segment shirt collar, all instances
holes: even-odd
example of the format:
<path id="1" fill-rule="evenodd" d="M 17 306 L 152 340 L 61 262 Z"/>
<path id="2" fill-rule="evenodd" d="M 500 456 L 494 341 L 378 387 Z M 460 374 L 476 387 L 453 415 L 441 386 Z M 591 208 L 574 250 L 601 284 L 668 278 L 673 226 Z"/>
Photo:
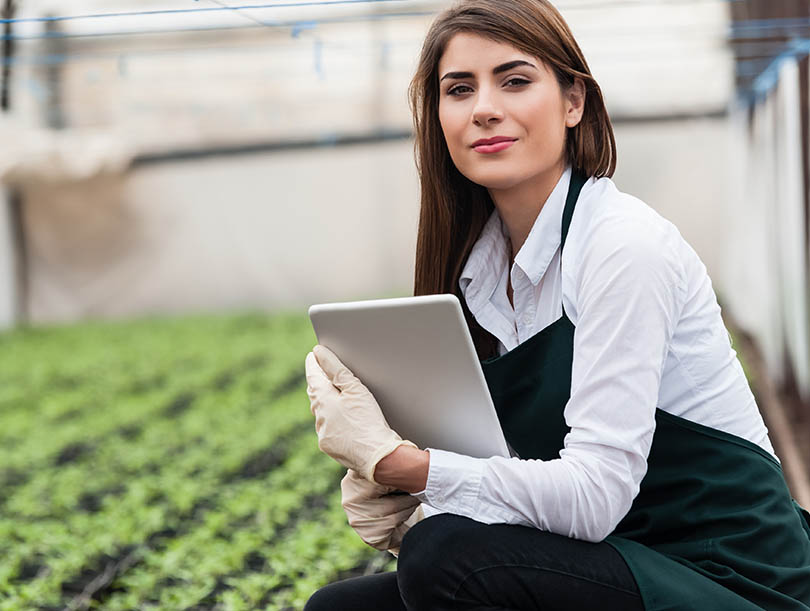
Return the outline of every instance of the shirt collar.
<path id="1" fill-rule="evenodd" d="M 459 279 L 459 286 L 467 304 L 473 313 L 479 310 L 492 296 L 509 261 L 508 234 L 496 209 L 494 209 L 484 226 L 468 257 Z"/>
<path id="2" fill-rule="evenodd" d="M 538 284 L 555 254 L 559 248 L 561 240 L 561 225 L 566 196 L 570 182 L 571 170 L 570 165 L 564 172 L 538 215 L 526 240 L 515 257 L 515 264 L 521 268 L 534 286 Z"/>
<path id="3" fill-rule="evenodd" d="M 478 309 L 489 301 L 498 285 L 499 279 L 509 265 L 509 233 L 495 208 L 484 226 L 478 239 L 472 249 L 459 279 L 459 286 L 471 311 Z M 525 242 L 515 257 L 515 265 L 519 266 L 535 287 L 539 283 L 560 245 L 561 237 L 561 220 L 571 175 L 570 165 L 563 173 L 535 221 Z"/>

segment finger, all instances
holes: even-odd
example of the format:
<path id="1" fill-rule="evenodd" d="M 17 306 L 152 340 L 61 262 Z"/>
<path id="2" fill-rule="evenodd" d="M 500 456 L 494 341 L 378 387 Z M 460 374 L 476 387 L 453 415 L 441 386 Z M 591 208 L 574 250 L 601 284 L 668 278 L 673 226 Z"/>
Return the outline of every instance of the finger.
<path id="1" fill-rule="evenodd" d="M 336 393 L 337 390 L 319 365 L 314 354 L 310 351 L 305 360 L 305 368 L 308 391 L 310 394 L 314 393 L 322 395 L 328 393 Z"/>
<path id="2" fill-rule="evenodd" d="M 321 368 L 333 385 L 341 390 L 349 386 L 358 382 L 356 377 L 339 359 L 333 352 L 324 346 L 319 344 L 313 348 L 313 352 Z"/>

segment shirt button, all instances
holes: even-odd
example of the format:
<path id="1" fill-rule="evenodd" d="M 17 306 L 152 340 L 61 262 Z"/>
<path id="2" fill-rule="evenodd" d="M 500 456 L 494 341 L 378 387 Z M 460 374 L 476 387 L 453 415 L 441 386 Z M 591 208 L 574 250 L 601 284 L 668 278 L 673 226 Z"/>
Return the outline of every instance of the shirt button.
<path id="1" fill-rule="evenodd" d="M 523 321 L 524 325 L 530 325 L 533 321 L 533 320 L 532 316 L 528 315 L 527 315 L 523 317 Z"/>

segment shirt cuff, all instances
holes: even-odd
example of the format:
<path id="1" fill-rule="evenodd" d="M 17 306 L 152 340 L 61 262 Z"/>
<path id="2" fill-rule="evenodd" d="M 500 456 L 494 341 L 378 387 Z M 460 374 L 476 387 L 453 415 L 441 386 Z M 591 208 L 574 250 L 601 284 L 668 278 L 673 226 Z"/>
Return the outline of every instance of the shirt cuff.
<path id="1" fill-rule="evenodd" d="M 430 452 L 429 471 L 425 490 L 413 494 L 417 499 L 434 508 L 444 512 L 472 517 L 476 514 L 479 494 L 484 465 L 484 459 L 475 458 L 452 452 L 429 448 Z"/>

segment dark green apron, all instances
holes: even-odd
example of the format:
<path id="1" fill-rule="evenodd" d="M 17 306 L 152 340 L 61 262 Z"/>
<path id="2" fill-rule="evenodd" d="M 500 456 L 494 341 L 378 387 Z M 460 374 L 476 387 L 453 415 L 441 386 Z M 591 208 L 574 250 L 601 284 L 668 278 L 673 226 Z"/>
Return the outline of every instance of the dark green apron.
<path id="1" fill-rule="evenodd" d="M 656 428 L 648 461 L 648 470 L 629 512 L 606 541 L 619 551 L 633 572 L 647 611 L 810 610 L 810 516 L 791 499 L 779 463 L 766 451 L 745 439 L 656 410 Z M 558 459 L 568 430 L 562 413 L 570 395 L 574 326 L 563 311 L 562 317 L 507 353 L 481 362 L 506 439 L 522 459 Z M 576 201 L 586 178 L 575 171 L 571 179 L 562 222 L 561 250 L 565 242 Z"/>

